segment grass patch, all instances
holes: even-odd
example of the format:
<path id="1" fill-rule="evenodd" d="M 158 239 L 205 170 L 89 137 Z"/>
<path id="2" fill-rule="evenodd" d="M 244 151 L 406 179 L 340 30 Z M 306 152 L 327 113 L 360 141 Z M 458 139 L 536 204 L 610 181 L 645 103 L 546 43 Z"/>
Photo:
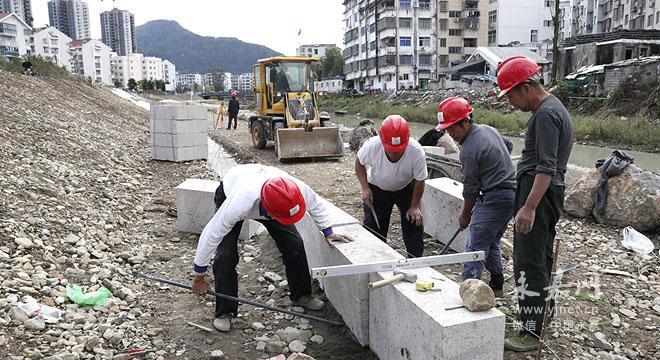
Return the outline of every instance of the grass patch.
<path id="1" fill-rule="evenodd" d="M 25 60 L 31 61 L 33 70 L 40 76 L 60 78 L 71 78 L 71 73 L 64 68 L 60 67 L 53 63 L 51 61 L 40 56 L 27 55 L 23 57 L 14 57 L 7 61 L 0 60 L 0 70 L 19 74 L 23 74 L 22 62 Z"/>

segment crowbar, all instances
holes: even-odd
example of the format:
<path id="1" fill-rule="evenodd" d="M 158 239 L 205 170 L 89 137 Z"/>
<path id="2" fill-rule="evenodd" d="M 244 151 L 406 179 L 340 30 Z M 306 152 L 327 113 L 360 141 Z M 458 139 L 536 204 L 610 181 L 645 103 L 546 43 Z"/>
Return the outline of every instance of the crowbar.
<path id="1" fill-rule="evenodd" d="M 370 210 L 377 226 L 380 231 L 380 226 L 378 218 L 372 201 L 368 201 L 370 202 L 366 203 L 367 206 Z"/>
<path id="2" fill-rule="evenodd" d="M 298 312 L 280 308 L 256 302 L 249 300 L 215 292 L 208 290 L 207 294 L 220 298 L 247 304 L 257 307 L 294 316 L 306 319 L 325 323 L 336 326 L 344 326 L 344 323 L 337 321 L 322 318 Z M 183 288 L 192 290 L 192 286 L 187 284 L 179 283 L 171 280 L 142 273 L 136 273 L 135 276 L 141 278 L 159 282 Z"/>

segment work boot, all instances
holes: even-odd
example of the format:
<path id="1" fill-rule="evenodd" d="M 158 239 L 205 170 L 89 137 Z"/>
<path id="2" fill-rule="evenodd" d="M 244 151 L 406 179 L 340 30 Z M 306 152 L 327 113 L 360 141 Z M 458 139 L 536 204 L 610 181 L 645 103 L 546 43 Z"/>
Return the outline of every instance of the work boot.
<path id="1" fill-rule="evenodd" d="M 323 301 L 317 298 L 310 295 L 306 295 L 292 301 L 293 306 L 300 306 L 306 309 L 316 311 L 321 310 L 325 305 Z"/>
<path id="2" fill-rule="evenodd" d="M 219 331 L 224 332 L 228 332 L 230 331 L 231 323 L 231 314 L 225 314 L 218 317 L 213 321 L 213 326 Z"/>
<path id="3" fill-rule="evenodd" d="M 504 278 L 503 274 L 491 274 L 489 283 L 489 287 L 493 290 L 495 298 L 502 298 L 503 296 L 503 292 Z"/>
<path id="4" fill-rule="evenodd" d="M 507 350 L 518 352 L 525 352 L 535 350 L 538 348 L 539 343 L 539 339 L 533 335 L 527 334 L 521 334 L 519 335 L 510 337 L 505 339 L 504 348 Z"/>

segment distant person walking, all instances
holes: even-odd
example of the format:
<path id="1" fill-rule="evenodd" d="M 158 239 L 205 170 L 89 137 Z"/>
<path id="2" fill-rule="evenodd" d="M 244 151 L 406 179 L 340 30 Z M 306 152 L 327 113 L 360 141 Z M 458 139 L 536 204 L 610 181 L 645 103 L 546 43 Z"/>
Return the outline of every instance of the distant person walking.
<path id="1" fill-rule="evenodd" d="M 222 128 L 224 125 L 224 114 L 226 110 L 225 108 L 224 101 L 222 101 L 220 105 L 217 113 L 217 117 L 215 125 L 214 130 L 218 128 L 218 123 Z"/>
<path id="2" fill-rule="evenodd" d="M 239 101 L 236 98 L 237 94 L 235 90 L 231 94 L 231 100 L 229 101 L 228 108 L 228 116 L 229 118 L 227 130 L 231 129 L 232 121 L 232 119 L 234 123 L 233 128 L 236 129 L 237 125 L 237 117 L 240 107 Z"/>

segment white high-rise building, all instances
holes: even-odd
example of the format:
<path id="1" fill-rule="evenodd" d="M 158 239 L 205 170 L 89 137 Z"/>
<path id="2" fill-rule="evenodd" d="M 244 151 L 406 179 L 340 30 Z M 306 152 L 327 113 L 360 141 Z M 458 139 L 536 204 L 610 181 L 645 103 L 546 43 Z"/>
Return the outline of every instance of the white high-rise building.
<path id="1" fill-rule="evenodd" d="M 511 44 L 522 44 L 539 43 L 545 40 L 552 40 L 553 36 L 552 11 L 554 11 L 554 0 L 489 0 L 488 13 L 488 46 L 507 46 Z"/>
<path id="2" fill-rule="evenodd" d="M 326 50 L 332 48 L 337 48 L 336 44 L 309 44 L 305 45 L 302 45 L 296 49 L 296 55 L 303 56 L 318 58 L 322 58 L 325 57 Z"/>
<path id="3" fill-rule="evenodd" d="M 143 58 L 143 54 L 135 53 L 124 56 L 120 56 L 113 52 L 110 58 L 111 66 L 111 70 L 113 82 L 119 82 L 124 88 L 128 88 L 128 80 L 133 79 L 137 82 L 143 80 L 143 72 L 142 68 Z"/>
<path id="4" fill-rule="evenodd" d="M 33 22 L 31 0 L 0 0 L 0 13 L 16 13 L 16 15 L 25 21 L 29 26 L 33 26 Z"/>
<path id="5" fill-rule="evenodd" d="M 176 73 L 176 85 L 186 87 L 191 88 L 195 85 L 202 86 L 203 80 L 203 76 L 200 74 L 190 74 Z"/>
<path id="6" fill-rule="evenodd" d="M 53 26 L 49 26 L 41 29 L 35 29 L 34 28 L 29 40 L 29 53 L 49 59 L 58 66 L 66 68 L 69 71 L 71 71 L 69 43 L 73 40 Z"/>
<path id="7" fill-rule="evenodd" d="M 460 62 L 466 59 L 479 47 L 486 46 L 488 42 L 487 36 L 488 24 L 488 16 L 487 16 L 489 4 L 488 0 L 451 0 L 447 1 L 439 1 L 437 9 L 438 13 L 437 40 L 438 68 L 438 72 L 447 69 L 451 64 Z"/>
<path id="8" fill-rule="evenodd" d="M 176 86 L 176 68 L 174 64 L 167 60 L 163 60 L 162 62 L 163 70 L 163 79 L 166 83 L 167 84 L 172 84 L 172 86 Z"/>
<path id="9" fill-rule="evenodd" d="M 245 93 L 250 93 L 253 91 L 254 83 L 254 74 L 251 72 L 247 73 L 243 73 L 238 76 L 238 90 Z"/>
<path id="10" fill-rule="evenodd" d="M 152 80 L 150 81 L 159 80 L 164 80 L 163 73 L 163 62 L 161 58 L 155 57 L 148 57 L 146 56 L 142 58 L 142 78 L 145 80 Z"/>
<path id="11" fill-rule="evenodd" d="M 225 72 L 224 83 L 224 90 L 226 91 L 231 90 L 232 86 L 232 74 L 228 72 Z"/>
<path id="12" fill-rule="evenodd" d="M 127 55 L 137 51 L 134 15 L 127 11 L 115 8 L 110 11 L 105 11 L 100 14 L 102 34 L 102 41 L 109 46 L 119 55 Z"/>
<path id="13" fill-rule="evenodd" d="M 71 69 L 72 73 L 90 79 L 95 83 L 107 85 L 112 85 L 112 78 L 110 57 L 111 49 L 100 40 L 84 39 L 72 40 L 69 46 Z"/>
<path id="14" fill-rule="evenodd" d="M 50 25 L 55 27 L 74 40 L 91 38 L 88 4 L 81 0 L 50 0 L 48 3 L 49 17 Z"/>
<path id="15" fill-rule="evenodd" d="M 561 29 L 564 39 L 571 37 L 588 34 L 605 33 L 621 29 L 630 30 L 660 30 L 660 1 L 652 0 L 563 0 Z"/>

